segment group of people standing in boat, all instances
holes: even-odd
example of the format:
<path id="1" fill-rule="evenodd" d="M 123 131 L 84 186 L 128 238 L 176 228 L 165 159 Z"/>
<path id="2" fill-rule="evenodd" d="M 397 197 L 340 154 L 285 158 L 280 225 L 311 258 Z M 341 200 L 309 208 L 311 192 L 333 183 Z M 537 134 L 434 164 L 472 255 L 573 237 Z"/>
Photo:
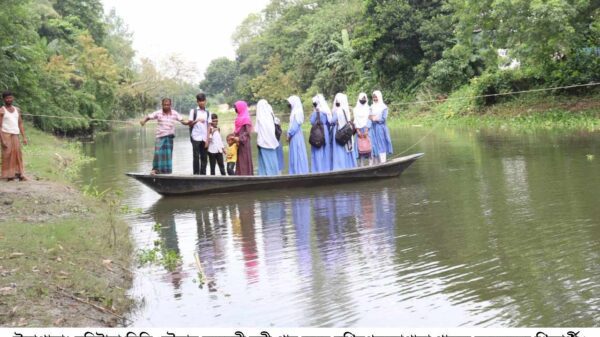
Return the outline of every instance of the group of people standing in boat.
<path id="1" fill-rule="evenodd" d="M 331 110 L 322 94 L 313 97 L 313 111 L 310 117 L 310 122 L 313 126 L 318 123 L 323 125 L 325 143 L 320 146 L 311 145 L 311 172 L 316 173 L 353 168 L 359 166 L 371 165 L 375 163 L 382 163 L 386 162 L 388 154 L 392 154 L 393 150 L 390 134 L 387 126 L 388 108 L 384 103 L 380 91 L 375 91 L 372 96 L 373 103 L 370 107 L 366 93 L 360 93 L 354 108 L 350 109 L 347 95 L 339 93 L 335 96 Z M 354 136 L 344 143 L 336 135 L 347 126 L 349 123 L 354 130 Z"/>
<path id="2" fill-rule="evenodd" d="M 287 99 L 290 115 L 289 127 L 284 136 L 279 119 L 274 115 L 272 106 L 263 98 L 258 102 L 256 108 L 256 123 L 252 125 L 248 105 L 245 101 L 238 101 L 233 105 L 237 115 L 235 121 L 234 132 L 226 136 L 226 144 L 222 141 L 217 115 L 209 112 L 206 108 L 206 96 L 201 93 L 196 96 L 198 107 L 191 110 L 187 121 L 176 111 L 171 109 L 171 100 L 167 98 L 162 100 L 162 109 L 146 116 L 140 122 L 142 126 L 149 120 L 157 120 L 156 140 L 152 174 L 168 174 L 172 172 L 172 157 L 175 122 L 179 122 L 189 127 L 193 153 L 193 173 L 205 175 L 209 160 L 211 175 L 216 175 L 215 166 L 218 165 L 221 175 L 225 175 L 225 162 L 228 175 L 254 175 L 251 138 L 253 132 L 257 133 L 258 167 L 258 175 L 280 175 L 284 168 L 284 157 L 283 146 L 284 138 L 289 142 L 289 174 L 319 173 L 345 169 L 385 162 L 393 150 L 390 134 L 387 125 L 388 109 L 379 90 L 372 94 L 372 104 L 369 106 L 368 97 L 365 93 L 359 94 L 355 108 L 350 109 L 347 95 L 339 93 L 335 96 L 331 110 L 323 94 L 316 95 L 312 100 L 313 111 L 310 116 L 311 130 L 311 157 L 309 162 L 302 126 L 305 121 L 304 110 L 301 100 L 298 96 L 292 96 Z M 340 133 L 345 133 L 346 137 L 335 136 Z"/>

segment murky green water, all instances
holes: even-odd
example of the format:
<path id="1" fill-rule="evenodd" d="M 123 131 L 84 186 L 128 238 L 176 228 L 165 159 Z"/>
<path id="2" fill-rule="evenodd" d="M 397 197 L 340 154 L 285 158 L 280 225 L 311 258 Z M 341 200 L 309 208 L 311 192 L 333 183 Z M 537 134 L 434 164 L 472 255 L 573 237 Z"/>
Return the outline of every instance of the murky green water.
<path id="1" fill-rule="evenodd" d="M 98 160 L 82 172 L 86 181 L 124 191 L 124 204 L 142 211 L 127 216 L 138 248 L 151 248 L 155 239 L 162 239 L 168 247 L 180 253 L 184 263 L 172 273 L 159 266 L 138 268 L 131 295 L 143 301 L 143 307 L 131 315 L 134 325 L 155 326 L 200 326 L 223 327 L 237 326 L 390 327 L 435 327 L 600 326 L 600 133 L 550 132 L 513 133 L 505 130 L 470 130 L 437 128 L 410 152 L 427 153 L 397 179 L 320 188 L 177 198 L 163 198 L 123 174 L 128 171 L 147 172 L 151 167 L 154 132 L 129 129 L 102 136 L 84 149 Z M 191 149 L 186 130 L 182 127 L 175 143 L 174 168 L 177 173 L 191 173 Z M 392 130 L 396 152 L 414 144 L 431 130 L 415 127 Z M 217 284 L 215 293 L 199 286 L 194 254 L 198 255 L 207 278 Z M 165 228 L 154 232 L 153 224 L 161 223 Z"/>

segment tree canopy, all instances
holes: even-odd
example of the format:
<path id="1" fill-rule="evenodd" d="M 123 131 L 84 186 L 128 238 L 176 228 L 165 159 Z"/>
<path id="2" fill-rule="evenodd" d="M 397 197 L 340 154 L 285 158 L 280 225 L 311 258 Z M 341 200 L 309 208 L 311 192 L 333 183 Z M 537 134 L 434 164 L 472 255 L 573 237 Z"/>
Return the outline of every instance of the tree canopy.
<path id="1" fill-rule="evenodd" d="M 586 83 L 600 80 L 600 2 L 596 0 L 483 0 L 430 0 L 424 1 L 402 0 L 272 0 L 262 12 L 250 14 L 237 29 L 232 39 L 237 48 L 235 60 L 214 62 L 208 67 L 203 86 L 210 94 L 227 96 L 231 101 L 241 98 L 254 101 L 265 96 L 280 102 L 288 95 L 295 93 L 307 98 L 319 91 L 330 97 L 342 91 L 355 96 L 359 91 L 386 90 L 388 99 L 399 101 L 413 99 L 422 93 L 447 95 L 465 85 L 475 85 L 481 93 L 494 92 L 503 89 L 521 89 L 560 84 Z M 224 64 L 230 69 L 236 69 L 237 77 L 224 81 Z M 516 70 L 505 66 L 515 59 L 520 65 Z"/>
<path id="2" fill-rule="evenodd" d="M 600 1 L 596 0 L 344 0 L 272 0 L 261 12 L 249 14 L 231 37 L 237 52 L 234 59 L 218 58 L 210 63 L 199 86 L 193 83 L 195 76 L 193 67 L 174 54 L 159 65 L 147 59 L 135 60 L 131 33 L 125 22 L 113 11 L 105 15 L 100 0 L 3 0 L 0 15 L 0 88 L 13 90 L 23 111 L 39 115 L 61 116 L 66 118 L 35 117 L 34 124 L 46 130 L 74 133 L 108 126 L 100 120 L 129 118 L 158 107 L 161 97 L 172 96 L 176 110 L 186 110 L 194 105 L 194 96 L 200 88 L 220 101 L 231 103 L 239 98 L 254 102 L 265 97 L 277 105 L 283 105 L 287 97 L 293 94 L 302 96 L 305 102 L 317 92 L 332 98 L 337 92 L 346 92 L 351 98 L 362 91 L 383 90 L 387 101 L 408 101 L 426 95 L 437 97 L 468 88 L 475 95 L 600 81 Z"/>
<path id="3" fill-rule="evenodd" d="M 28 114 L 60 117 L 35 117 L 34 124 L 45 130 L 66 133 L 88 132 L 94 129 L 108 126 L 103 120 L 130 118 L 148 110 L 157 108 L 162 97 L 169 96 L 173 98 L 177 109 L 186 109 L 192 106 L 198 89 L 191 78 L 195 76 L 193 68 L 174 55 L 159 67 L 148 60 L 134 61 L 135 53 L 132 47 L 132 35 L 125 23 L 113 10 L 106 16 L 100 0 L 4 0 L 0 10 L 0 89 L 13 91 L 22 110 Z"/>

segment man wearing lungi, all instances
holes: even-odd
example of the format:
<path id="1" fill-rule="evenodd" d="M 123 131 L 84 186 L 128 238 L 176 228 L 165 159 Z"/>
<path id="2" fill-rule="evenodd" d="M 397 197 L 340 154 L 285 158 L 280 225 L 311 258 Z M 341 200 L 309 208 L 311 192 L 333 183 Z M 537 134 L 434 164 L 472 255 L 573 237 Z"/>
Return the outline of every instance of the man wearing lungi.
<path id="1" fill-rule="evenodd" d="M 171 98 L 164 98 L 162 101 L 162 109 L 154 112 L 144 117 L 140 122 L 143 127 L 148 120 L 157 120 L 158 125 L 156 131 L 156 138 L 153 164 L 151 174 L 168 174 L 172 173 L 172 162 L 173 140 L 175 136 L 175 122 L 179 122 L 184 125 L 189 125 L 189 122 L 184 120 L 182 116 L 176 111 L 171 109 Z"/>
<path id="2" fill-rule="evenodd" d="M 1 167 L 1 178 L 6 179 L 10 181 L 15 179 L 22 180 L 28 180 L 24 173 L 24 165 L 19 136 L 22 135 L 23 144 L 27 145 L 27 139 L 25 135 L 22 118 L 19 109 L 13 105 L 14 97 L 11 91 L 6 91 L 2 93 L 4 105 L 0 109 L 0 140 L 2 164 Z"/>

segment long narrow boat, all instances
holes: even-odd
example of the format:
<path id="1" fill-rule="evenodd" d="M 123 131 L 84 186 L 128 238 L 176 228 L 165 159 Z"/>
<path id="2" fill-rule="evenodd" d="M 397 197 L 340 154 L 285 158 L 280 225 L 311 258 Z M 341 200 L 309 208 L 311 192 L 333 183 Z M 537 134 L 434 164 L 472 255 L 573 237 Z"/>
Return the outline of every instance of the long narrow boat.
<path id="1" fill-rule="evenodd" d="M 394 177 L 398 176 L 415 161 L 423 156 L 423 152 L 411 155 L 393 159 L 385 163 L 364 167 L 320 173 L 297 175 L 263 176 L 209 176 L 187 175 L 167 175 L 159 174 L 155 175 L 132 173 L 126 174 L 137 180 L 164 196 L 173 195 L 222 193 L 257 190 L 280 189 L 329 185 L 360 181 Z"/>

